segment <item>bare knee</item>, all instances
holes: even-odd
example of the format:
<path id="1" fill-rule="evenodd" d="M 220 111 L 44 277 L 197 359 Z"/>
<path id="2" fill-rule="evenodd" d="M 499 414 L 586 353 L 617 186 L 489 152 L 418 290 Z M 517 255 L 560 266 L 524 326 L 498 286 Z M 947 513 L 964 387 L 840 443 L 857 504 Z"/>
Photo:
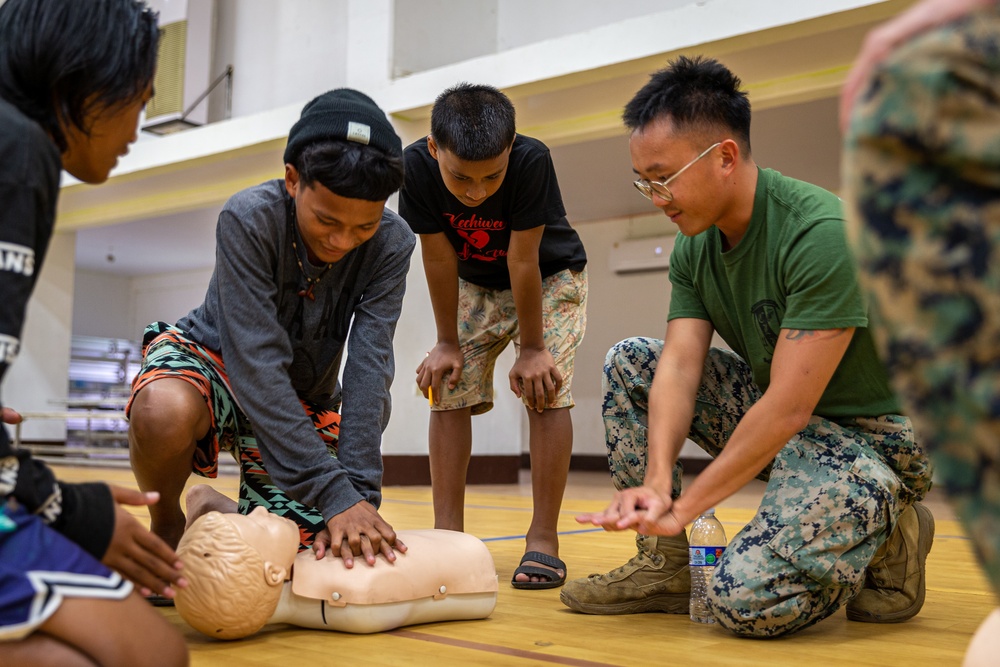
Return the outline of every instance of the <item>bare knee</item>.
<path id="1" fill-rule="evenodd" d="M 166 449 L 185 450 L 206 435 L 211 424 L 211 417 L 204 398 L 196 388 L 186 381 L 174 378 L 166 378 L 150 383 L 138 392 L 133 400 L 130 412 L 130 442 L 141 449 L 148 443 L 155 443 L 159 451 Z"/>

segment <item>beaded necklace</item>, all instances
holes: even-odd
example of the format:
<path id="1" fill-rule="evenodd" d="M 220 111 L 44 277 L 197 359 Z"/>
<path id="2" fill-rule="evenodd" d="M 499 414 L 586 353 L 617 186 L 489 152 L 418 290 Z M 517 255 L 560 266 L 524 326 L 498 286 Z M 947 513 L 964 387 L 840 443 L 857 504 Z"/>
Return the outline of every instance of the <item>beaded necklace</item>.
<path id="1" fill-rule="evenodd" d="M 296 219 L 295 206 L 294 199 L 290 199 L 289 212 L 289 216 L 291 223 L 291 240 L 293 248 L 293 252 L 299 269 L 306 283 L 306 287 L 298 291 L 297 295 L 315 302 L 314 288 L 323 278 L 333 265 L 333 263 L 327 263 L 318 276 L 313 279 L 308 275 L 300 257 L 297 247 L 296 238 L 298 234 L 295 223 Z"/>

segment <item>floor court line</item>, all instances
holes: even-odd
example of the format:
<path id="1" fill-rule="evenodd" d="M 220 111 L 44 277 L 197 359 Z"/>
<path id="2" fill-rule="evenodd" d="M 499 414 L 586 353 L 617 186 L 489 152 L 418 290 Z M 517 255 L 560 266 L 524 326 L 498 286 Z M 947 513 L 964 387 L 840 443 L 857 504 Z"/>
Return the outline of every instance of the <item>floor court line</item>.
<path id="1" fill-rule="evenodd" d="M 523 534 L 518 535 L 502 536 L 493 537 L 480 538 L 482 542 L 500 541 L 525 539 L 527 535 Z M 566 531 L 560 531 L 556 534 L 560 536 L 588 533 L 601 532 L 605 531 L 601 528 L 595 528 L 591 529 L 585 529 Z"/>
<path id="2" fill-rule="evenodd" d="M 386 633 L 393 636 L 435 643 L 489 653 L 533 660 L 572 667 L 616 667 L 610 663 L 597 662 L 505 647 L 496 645 L 425 634 L 420 632 L 404 629 L 400 629 Z"/>

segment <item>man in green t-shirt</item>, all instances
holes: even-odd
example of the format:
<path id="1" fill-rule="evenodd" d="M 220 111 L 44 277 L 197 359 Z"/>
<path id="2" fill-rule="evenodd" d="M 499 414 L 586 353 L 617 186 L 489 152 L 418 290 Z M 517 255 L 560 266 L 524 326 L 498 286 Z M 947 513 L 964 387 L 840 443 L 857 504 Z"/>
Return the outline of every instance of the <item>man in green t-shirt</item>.
<path id="1" fill-rule="evenodd" d="M 822 189 L 756 166 L 749 152 L 750 104 L 738 78 L 716 60 L 680 58 L 655 75 L 624 109 L 637 188 L 674 222 L 680 231 L 671 260 L 672 294 L 665 340 L 631 338 L 610 350 L 605 370 L 604 418 L 611 470 L 618 492 L 607 509 L 577 519 L 610 530 L 636 530 L 639 553 L 619 569 L 567 583 L 560 599 L 571 608 L 586 613 L 688 612 L 690 581 L 684 526 L 758 476 L 769 484 L 754 520 L 735 536 L 716 567 L 708 595 L 708 609 L 720 624 L 741 636 L 774 637 L 804 629 L 847 605 L 850 620 L 898 623 L 918 613 L 924 598 L 924 561 L 933 539 L 933 517 L 919 501 L 930 487 L 930 468 L 907 417 L 902 416 L 874 348 L 846 237 L 839 199 Z M 688 437 L 715 458 L 682 494 L 678 454 Z M 709 347 L 716 331 L 732 350 Z"/>

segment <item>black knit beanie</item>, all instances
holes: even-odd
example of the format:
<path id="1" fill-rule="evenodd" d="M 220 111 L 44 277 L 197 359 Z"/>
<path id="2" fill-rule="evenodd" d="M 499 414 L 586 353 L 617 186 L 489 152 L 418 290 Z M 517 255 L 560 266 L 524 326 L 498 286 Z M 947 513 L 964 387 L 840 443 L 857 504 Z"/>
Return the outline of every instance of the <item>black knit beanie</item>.
<path id="1" fill-rule="evenodd" d="M 299 119 L 290 130 L 283 160 L 287 164 L 292 164 L 304 148 L 309 144 L 325 140 L 347 140 L 379 148 L 391 156 L 402 157 L 402 142 L 384 113 L 372 99 L 359 91 L 347 88 L 339 88 L 322 94 L 306 104 Z"/>

